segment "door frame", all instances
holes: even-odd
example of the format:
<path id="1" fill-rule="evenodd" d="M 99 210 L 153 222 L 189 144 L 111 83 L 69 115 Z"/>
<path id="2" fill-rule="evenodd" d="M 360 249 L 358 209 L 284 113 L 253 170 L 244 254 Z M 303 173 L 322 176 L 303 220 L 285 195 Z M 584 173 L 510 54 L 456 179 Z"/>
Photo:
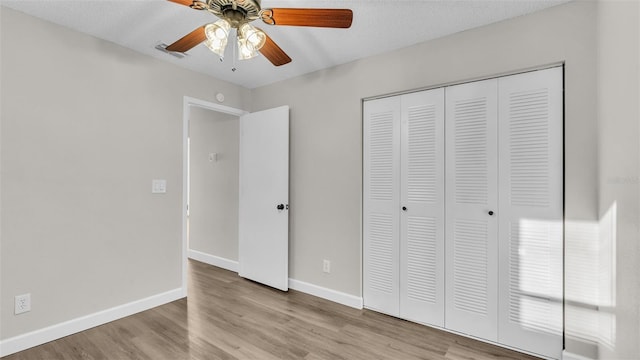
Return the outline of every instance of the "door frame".
<path id="1" fill-rule="evenodd" d="M 188 155 L 189 121 L 192 107 L 204 109 L 220 113 L 232 115 L 239 117 L 250 112 L 244 110 L 231 107 L 187 96 L 183 96 L 183 122 L 182 145 L 182 163 L 183 167 L 182 174 L 182 217 L 181 272 L 181 285 L 182 297 L 187 297 L 188 273 L 188 239 L 187 228 L 188 182 L 189 178 Z"/>

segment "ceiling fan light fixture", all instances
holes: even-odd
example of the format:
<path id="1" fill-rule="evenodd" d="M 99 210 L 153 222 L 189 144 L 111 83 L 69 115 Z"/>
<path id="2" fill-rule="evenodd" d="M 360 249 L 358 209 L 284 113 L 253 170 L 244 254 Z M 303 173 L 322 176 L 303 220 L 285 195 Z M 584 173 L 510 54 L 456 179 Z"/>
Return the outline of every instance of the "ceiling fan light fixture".
<path id="1" fill-rule="evenodd" d="M 224 19 L 220 19 L 214 23 L 209 24 L 205 26 L 205 33 L 208 39 L 212 40 L 213 39 L 227 39 L 231 25 L 228 21 Z"/>
<path id="2" fill-rule="evenodd" d="M 207 38 L 205 41 L 205 45 L 213 52 L 217 54 L 223 58 L 225 49 L 227 44 L 230 26 L 229 21 L 222 19 L 211 24 L 205 25 L 205 34 Z"/>
<path id="3" fill-rule="evenodd" d="M 291 62 L 291 58 L 264 32 L 260 29 L 249 25 L 250 22 L 260 19 L 265 23 L 269 25 L 302 26 L 328 28 L 350 28 L 353 20 L 353 11 L 349 9 L 293 8 L 279 8 L 261 9 L 261 0 L 168 0 L 183 5 L 190 6 L 195 9 L 205 10 L 221 19 L 214 23 L 201 26 L 166 47 L 166 51 L 183 53 L 203 42 L 222 59 L 226 48 L 231 28 L 236 30 L 238 49 L 238 56 L 240 60 L 249 59 L 257 56 L 259 52 L 275 66 L 285 65 Z"/>
<path id="4" fill-rule="evenodd" d="M 266 35 L 261 29 L 254 27 L 247 23 L 245 23 L 239 26 L 239 32 L 244 39 L 253 46 L 254 50 L 260 50 L 264 45 L 266 41 Z"/>
<path id="5" fill-rule="evenodd" d="M 227 42 L 226 40 L 222 41 L 218 40 L 210 41 L 212 40 L 205 40 L 205 45 L 213 52 L 220 56 L 221 58 L 224 57 L 224 53 L 226 46 Z"/>
<path id="6" fill-rule="evenodd" d="M 253 45 L 241 36 L 239 35 L 237 39 L 238 45 L 238 59 L 241 60 L 245 60 L 250 59 L 258 55 L 258 52 Z"/>

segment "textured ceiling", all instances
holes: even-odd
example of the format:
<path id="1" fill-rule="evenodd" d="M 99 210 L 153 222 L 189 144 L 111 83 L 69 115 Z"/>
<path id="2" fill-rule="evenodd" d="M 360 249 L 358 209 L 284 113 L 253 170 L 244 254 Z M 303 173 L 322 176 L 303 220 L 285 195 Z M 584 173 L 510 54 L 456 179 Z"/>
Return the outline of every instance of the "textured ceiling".
<path id="1" fill-rule="evenodd" d="M 276 68 L 263 56 L 243 61 L 234 60 L 231 40 L 223 63 L 202 44 L 187 52 L 188 56 L 181 59 L 154 49 L 160 43 L 169 44 L 196 28 L 217 19 L 214 15 L 162 0 L 110 0 L 94 1 L 28 0 L 16 1 L 0 0 L 0 4 L 26 13 L 121 45 L 162 60 L 249 88 L 253 88 L 378 54 L 387 52 L 458 32 L 541 10 L 545 8 L 567 2 L 568 0 L 438 0 L 417 1 L 397 0 L 352 0 L 348 1 L 326 0 L 262 0 L 262 7 L 350 8 L 355 13 L 351 29 L 329 29 L 267 25 L 258 20 L 253 23 L 266 31 L 294 61 L 286 65 Z"/>

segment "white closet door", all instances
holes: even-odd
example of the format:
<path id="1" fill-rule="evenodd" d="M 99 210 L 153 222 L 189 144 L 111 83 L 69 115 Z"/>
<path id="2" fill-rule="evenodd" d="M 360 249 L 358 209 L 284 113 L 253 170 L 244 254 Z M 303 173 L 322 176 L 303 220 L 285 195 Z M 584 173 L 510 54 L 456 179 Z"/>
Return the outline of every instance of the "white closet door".
<path id="1" fill-rule="evenodd" d="M 396 316 L 399 315 L 399 222 L 398 209 L 399 205 L 400 123 L 400 96 L 364 102 L 364 140 L 363 228 L 364 246 L 364 259 L 363 294 L 365 307 Z"/>
<path id="2" fill-rule="evenodd" d="M 400 187 L 402 208 L 400 219 L 400 317 L 418 322 L 444 326 L 444 89 L 440 88 L 401 96 L 401 174 Z"/>
<path id="3" fill-rule="evenodd" d="M 563 121 L 562 67 L 499 78 L 499 102 L 500 212 L 499 216 L 500 284 L 499 342 L 549 357 L 560 358 L 562 349 L 563 315 L 562 311 L 563 281 Z"/>
<path id="4" fill-rule="evenodd" d="M 497 296 L 498 290 L 497 207 L 497 79 L 453 86 L 446 89 L 446 234 L 446 328 L 493 341 L 497 341 Z"/>

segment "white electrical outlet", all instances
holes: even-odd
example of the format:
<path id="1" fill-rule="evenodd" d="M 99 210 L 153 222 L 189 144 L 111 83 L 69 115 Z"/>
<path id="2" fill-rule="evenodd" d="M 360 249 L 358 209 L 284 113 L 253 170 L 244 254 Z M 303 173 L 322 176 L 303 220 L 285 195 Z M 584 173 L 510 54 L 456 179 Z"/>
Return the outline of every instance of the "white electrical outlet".
<path id="1" fill-rule="evenodd" d="M 330 260 L 323 260 L 323 272 L 326 273 L 330 273 L 330 270 L 331 264 Z"/>
<path id="2" fill-rule="evenodd" d="M 31 304 L 30 293 L 26 294 L 24 294 L 16 296 L 15 297 L 15 307 L 14 311 L 15 315 L 21 314 L 22 313 L 29 312 L 31 309 Z"/>
<path id="3" fill-rule="evenodd" d="M 158 193 L 156 194 L 162 193 L 166 193 L 167 191 L 167 181 L 164 179 L 153 179 L 152 182 L 152 193 Z"/>

